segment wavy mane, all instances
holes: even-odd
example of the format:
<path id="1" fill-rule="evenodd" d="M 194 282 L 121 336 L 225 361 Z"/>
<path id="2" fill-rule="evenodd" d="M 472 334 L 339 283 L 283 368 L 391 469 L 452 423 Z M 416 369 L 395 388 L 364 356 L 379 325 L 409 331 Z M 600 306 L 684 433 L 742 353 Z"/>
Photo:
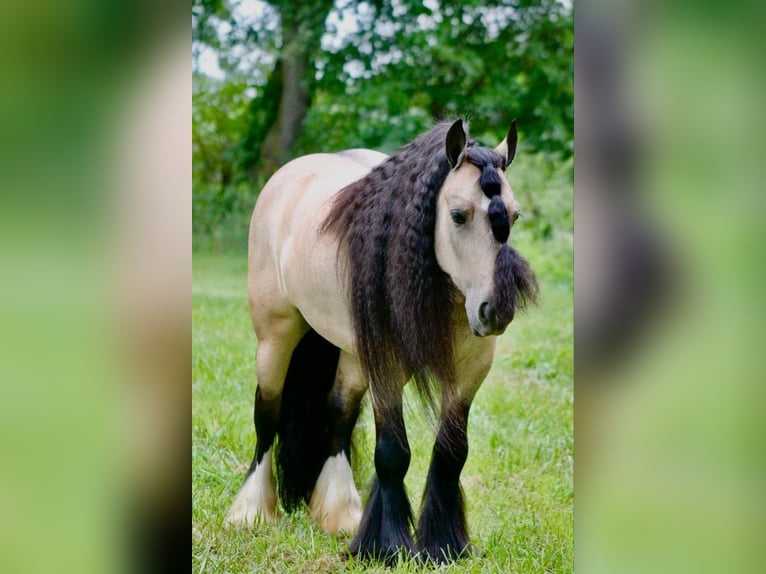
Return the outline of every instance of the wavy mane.
<path id="1" fill-rule="evenodd" d="M 437 197 L 450 170 L 445 148 L 446 135 L 451 123 L 442 123 L 403 147 L 361 179 L 340 191 L 323 226 L 323 232 L 335 232 L 348 255 L 348 291 L 358 355 L 369 379 L 374 400 L 389 404 L 388 398 L 399 395 L 401 381 L 413 377 L 419 394 L 429 405 L 434 406 L 432 384 L 435 379 L 448 388 L 454 384 L 453 338 L 452 311 L 458 293 L 451 280 L 438 266 L 434 245 Z"/>

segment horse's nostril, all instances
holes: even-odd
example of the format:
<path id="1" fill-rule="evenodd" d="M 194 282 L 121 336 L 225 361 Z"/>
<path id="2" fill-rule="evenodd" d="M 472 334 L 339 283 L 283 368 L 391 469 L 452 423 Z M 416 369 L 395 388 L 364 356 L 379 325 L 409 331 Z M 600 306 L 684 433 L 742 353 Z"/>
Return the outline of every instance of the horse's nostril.
<path id="1" fill-rule="evenodd" d="M 489 323 L 490 319 L 488 311 L 489 306 L 488 302 L 482 302 L 479 308 L 479 317 L 482 323 L 485 324 Z"/>

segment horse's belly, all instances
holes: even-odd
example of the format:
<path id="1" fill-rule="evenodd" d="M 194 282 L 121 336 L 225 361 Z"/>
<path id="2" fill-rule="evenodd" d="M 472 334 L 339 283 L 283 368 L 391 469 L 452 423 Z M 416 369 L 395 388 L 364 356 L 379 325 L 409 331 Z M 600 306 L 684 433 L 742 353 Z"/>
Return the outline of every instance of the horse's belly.
<path id="1" fill-rule="evenodd" d="M 336 244 L 315 237 L 316 241 L 311 244 L 304 243 L 305 255 L 298 258 L 286 256 L 281 264 L 287 294 L 291 302 L 300 312 L 309 325 L 331 343 L 345 351 L 353 352 L 353 329 L 347 300 L 340 281 L 345 276 L 337 272 L 336 261 Z"/>

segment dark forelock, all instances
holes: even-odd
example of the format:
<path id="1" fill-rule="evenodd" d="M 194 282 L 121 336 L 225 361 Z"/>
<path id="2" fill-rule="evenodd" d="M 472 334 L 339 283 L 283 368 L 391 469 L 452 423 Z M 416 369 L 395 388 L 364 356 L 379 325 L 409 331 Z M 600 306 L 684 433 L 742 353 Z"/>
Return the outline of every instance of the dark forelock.
<path id="1" fill-rule="evenodd" d="M 479 182 L 483 193 L 491 200 L 488 212 L 493 235 L 498 242 L 505 243 L 510 235 L 510 222 L 506 208 L 500 197 L 501 189 L 501 181 L 497 170 L 505 167 L 503 158 L 496 151 L 483 147 L 469 147 L 466 152 L 466 159 L 481 170 L 481 174 Z"/>

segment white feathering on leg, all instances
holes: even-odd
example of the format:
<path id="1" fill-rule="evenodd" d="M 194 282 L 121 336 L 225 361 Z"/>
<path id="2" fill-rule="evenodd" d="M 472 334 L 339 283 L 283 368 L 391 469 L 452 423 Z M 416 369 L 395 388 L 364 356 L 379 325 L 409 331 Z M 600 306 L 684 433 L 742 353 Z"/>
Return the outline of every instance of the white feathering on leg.
<path id="1" fill-rule="evenodd" d="M 271 449 L 264 454 L 261 461 L 245 481 L 237 495 L 226 517 L 226 524 L 239 524 L 251 526 L 263 520 L 267 522 L 274 522 L 276 518 L 276 490 L 271 461 Z"/>
<path id="2" fill-rule="evenodd" d="M 326 533 L 335 533 L 342 530 L 351 533 L 357 530 L 362 514 L 362 504 L 353 479 L 353 473 L 347 458 L 342 452 L 327 459 L 315 486 L 310 503 L 311 515 L 322 527 Z"/>

